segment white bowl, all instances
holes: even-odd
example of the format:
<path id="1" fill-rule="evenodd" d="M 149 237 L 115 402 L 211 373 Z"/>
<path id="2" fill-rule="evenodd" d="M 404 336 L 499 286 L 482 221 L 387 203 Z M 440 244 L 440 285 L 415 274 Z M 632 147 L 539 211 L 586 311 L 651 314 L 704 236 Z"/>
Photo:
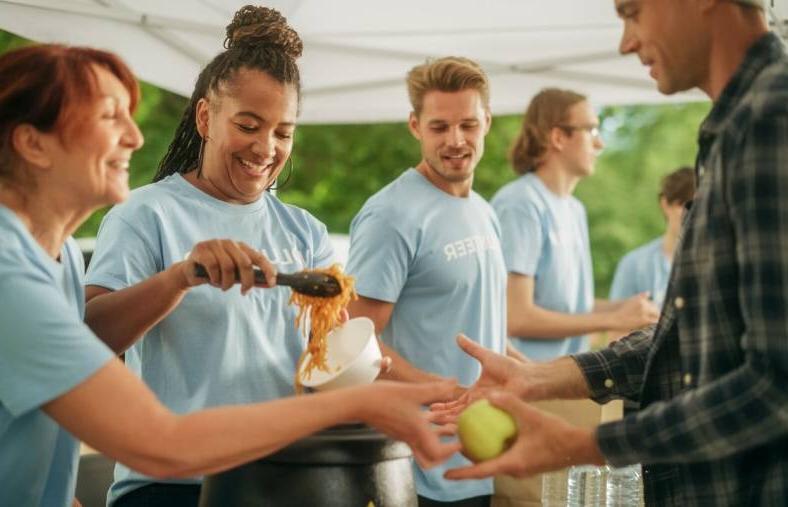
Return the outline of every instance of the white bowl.
<path id="1" fill-rule="evenodd" d="M 372 383 L 378 375 L 381 367 L 381 353 L 375 333 L 373 321 L 365 317 L 351 319 L 328 334 L 326 338 L 327 346 L 326 352 L 328 371 L 313 369 L 309 378 L 300 377 L 303 386 L 319 390 L 329 390 Z M 308 363 L 311 356 L 308 352 L 301 369 L 302 373 Z"/>

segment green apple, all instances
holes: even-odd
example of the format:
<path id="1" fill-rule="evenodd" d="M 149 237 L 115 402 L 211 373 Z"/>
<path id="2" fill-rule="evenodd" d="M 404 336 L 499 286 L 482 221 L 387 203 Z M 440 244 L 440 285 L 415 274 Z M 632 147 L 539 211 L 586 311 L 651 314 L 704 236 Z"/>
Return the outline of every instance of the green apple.
<path id="1" fill-rule="evenodd" d="M 511 415 L 505 411 L 493 406 L 485 398 L 473 403 L 462 412 L 458 419 L 458 433 L 463 449 L 463 454 L 474 462 L 489 460 L 499 455 L 507 449 L 515 439 L 517 435 L 517 424 Z"/>

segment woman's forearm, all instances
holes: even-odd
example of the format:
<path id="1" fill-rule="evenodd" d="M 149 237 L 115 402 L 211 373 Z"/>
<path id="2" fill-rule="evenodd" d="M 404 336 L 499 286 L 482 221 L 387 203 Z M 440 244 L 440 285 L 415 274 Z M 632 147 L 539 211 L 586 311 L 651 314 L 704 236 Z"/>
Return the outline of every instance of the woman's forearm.
<path id="1" fill-rule="evenodd" d="M 166 270 L 130 287 L 116 291 L 89 285 L 86 291 L 87 298 L 85 321 L 95 334 L 118 354 L 123 352 L 171 312 L 180 302 L 188 289 L 186 281 L 179 273 L 177 263 Z"/>
<path id="2" fill-rule="evenodd" d="M 216 408 L 177 417 L 167 425 L 167 431 L 162 432 L 154 445 L 149 446 L 151 454 L 147 456 L 135 456 L 132 461 L 138 461 L 140 466 L 151 467 L 152 476 L 165 477 L 186 477 L 214 473 L 275 452 L 295 441 L 322 429 L 359 418 L 359 399 L 349 396 L 350 392 L 316 395 L 301 396 L 253 405 Z"/>
<path id="3" fill-rule="evenodd" d="M 145 385 L 120 362 L 113 360 L 75 388 L 46 404 L 43 408 L 47 414 L 83 442 L 106 455 L 144 474 L 156 477 L 185 477 L 213 472 L 231 467 L 272 452 L 322 428 L 364 418 L 370 408 L 384 401 L 371 399 L 371 386 L 289 398 L 257 404 L 218 407 L 185 415 L 175 414 L 165 407 Z"/>

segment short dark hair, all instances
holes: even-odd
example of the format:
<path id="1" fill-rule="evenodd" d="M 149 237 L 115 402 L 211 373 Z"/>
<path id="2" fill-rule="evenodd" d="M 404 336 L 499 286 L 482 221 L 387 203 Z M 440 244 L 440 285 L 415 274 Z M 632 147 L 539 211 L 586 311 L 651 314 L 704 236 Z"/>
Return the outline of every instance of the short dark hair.
<path id="1" fill-rule="evenodd" d="M 663 177 L 661 184 L 661 189 L 659 195 L 660 198 L 664 197 L 668 203 L 675 204 L 683 204 L 693 199 L 695 191 L 695 179 L 694 170 L 688 166 L 683 166 Z"/>

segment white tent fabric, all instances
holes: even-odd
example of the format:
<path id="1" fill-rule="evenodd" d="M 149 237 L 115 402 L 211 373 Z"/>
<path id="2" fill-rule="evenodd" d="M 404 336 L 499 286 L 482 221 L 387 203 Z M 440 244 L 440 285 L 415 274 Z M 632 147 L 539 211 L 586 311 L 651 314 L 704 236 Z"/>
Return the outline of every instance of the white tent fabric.
<path id="1" fill-rule="evenodd" d="M 661 103 L 668 101 L 704 100 L 698 92 L 669 97 L 661 96 L 635 56 L 621 57 L 617 51 L 621 28 L 611 0 L 495 0 L 483 3 L 476 0 L 268 0 L 263 3 L 280 10 L 304 39 L 305 51 L 300 62 L 304 95 L 302 123 L 357 123 L 405 120 L 409 109 L 403 79 L 408 69 L 430 57 L 462 55 L 480 62 L 491 77 L 491 103 L 494 114 L 520 113 L 531 96 L 546 85 L 564 87 L 587 93 L 595 104 Z M 37 41 L 87 45 L 109 49 L 121 55 L 141 79 L 188 97 L 200 68 L 221 49 L 225 27 L 238 7 L 250 1 L 235 0 L 0 0 L 0 28 Z M 788 0 L 771 0 L 770 16 L 784 29 Z"/>

